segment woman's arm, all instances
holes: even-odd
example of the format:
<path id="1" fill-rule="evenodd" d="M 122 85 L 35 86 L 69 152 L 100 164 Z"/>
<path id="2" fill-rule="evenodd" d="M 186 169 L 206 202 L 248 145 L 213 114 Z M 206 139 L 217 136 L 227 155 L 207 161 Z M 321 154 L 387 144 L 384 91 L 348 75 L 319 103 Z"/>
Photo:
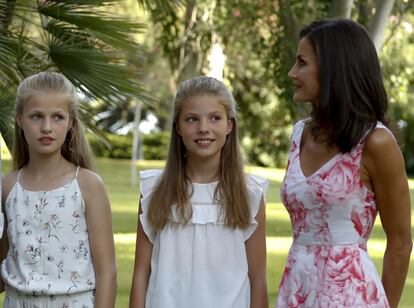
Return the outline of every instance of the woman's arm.
<path id="1" fill-rule="evenodd" d="M 149 279 L 151 271 L 151 261 L 152 249 L 153 245 L 151 243 L 143 230 L 142 225 L 138 215 L 137 232 L 135 258 L 134 271 L 132 285 L 130 295 L 130 299 L 129 308 L 145 308 L 146 293 L 147 291 Z M 139 214 L 142 214 L 141 205 L 139 207 Z"/>
<path id="2" fill-rule="evenodd" d="M 377 207 L 379 212 L 383 228 L 387 238 L 387 243 L 383 261 L 382 282 L 391 308 L 397 308 L 403 290 L 407 274 L 412 246 L 411 223 L 411 205 L 408 185 L 403 158 L 400 149 L 395 141 L 388 132 L 382 129 L 376 129 L 367 139 L 364 151 L 364 164 L 368 173 L 375 195 Z"/>
<path id="3" fill-rule="evenodd" d="M 95 307 L 104 308 L 114 308 L 117 289 L 115 252 L 113 235 L 112 230 L 112 223 L 110 203 L 103 183 L 101 179 L 97 174 L 85 169 L 81 169 L 79 176 L 82 194 L 86 205 L 86 220 L 88 231 L 90 245 L 96 280 L 95 303 Z"/>
<path id="4" fill-rule="evenodd" d="M 245 242 L 248 265 L 248 274 L 250 282 L 251 292 L 251 299 L 250 308 L 259 308 L 268 307 L 267 277 L 266 274 L 266 241 L 265 226 L 266 222 L 264 201 L 262 196 L 260 207 L 256 218 L 258 225 L 256 229 L 249 239 Z"/>

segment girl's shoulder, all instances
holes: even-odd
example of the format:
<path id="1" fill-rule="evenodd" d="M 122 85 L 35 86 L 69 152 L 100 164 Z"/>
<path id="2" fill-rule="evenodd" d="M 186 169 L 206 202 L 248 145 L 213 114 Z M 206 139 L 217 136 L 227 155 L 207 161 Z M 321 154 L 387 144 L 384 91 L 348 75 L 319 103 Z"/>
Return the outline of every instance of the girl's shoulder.
<path id="1" fill-rule="evenodd" d="M 13 183 L 13 184 L 17 181 L 18 175 L 20 170 L 15 170 L 13 171 L 8 173 L 2 177 L 2 183 L 3 185 L 9 183 Z"/>
<path id="2" fill-rule="evenodd" d="M 88 199 L 88 195 L 93 196 L 102 192 L 105 188 L 104 183 L 101 177 L 96 173 L 91 170 L 84 168 L 79 167 L 79 171 L 78 169 L 76 176 L 76 180 L 78 181 L 79 188 L 81 191 L 85 199 Z"/>
<path id="3" fill-rule="evenodd" d="M 78 182 L 81 191 L 92 191 L 103 186 L 104 186 L 102 178 L 96 173 L 95 172 L 85 168 L 79 167 L 79 169 L 77 172 L 76 176 L 75 176 Z"/>

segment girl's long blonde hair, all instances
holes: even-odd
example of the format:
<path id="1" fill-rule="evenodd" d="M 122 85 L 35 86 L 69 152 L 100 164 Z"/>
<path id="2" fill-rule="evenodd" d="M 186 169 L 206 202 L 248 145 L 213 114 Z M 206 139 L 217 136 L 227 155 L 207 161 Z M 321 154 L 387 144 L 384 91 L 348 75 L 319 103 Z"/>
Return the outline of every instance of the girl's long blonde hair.
<path id="1" fill-rule="evenodd" d="M 79 98 L 76 87 L 63 75 L 55 72 L 42 72 L 28 77 L 21 82 L 17 89 L 15 113 L 22 115 L 25 103 L 32 97 L 40 93 L 45 93 L 49 91 L 65 95 L 67 99 L 69 114 L 72 123 L 61 150 L 62 156 L 67 160 L 78 166 L 93 170 L 91 154 L 88 143 L 85 137 L 83 126 L 80 119 L 78 110 Z M 13 167 L 16 171 L 29 163 L 29 154 L 28 145 L 25 138 L 23 130 L 20 128 L 15 118 L 15 129 L 13 149 Z"/>
<path id="2" fill-rule="evenodd" d="M 238 138 L 238 130 L 236 116 L 236 104 L 232 95 L 223 83 L 211 77 L 198 77 L 182 82 L 177 92 L 174 103 L 174 111 L 169 150 L 165 168 L 152 194 L 148 212 L 150 224 L 157 230 L 161 230 L 172 217 L 172 205 L 176 204 L 180 223 L 185 224 L 190 220 L 192 212 L 189 202 L 192 185 L 186 174 L 186 149 L 181 138 L 178 134 L 176 127 L 183 102 L 190 98 L 208 94 L 217 97 L 220 103 L 225 107 L 227 115 L 233 122 L 233 129 L 227 137 L 221 152 L 221 157 L 218 184 L 215 193 L 215 198 L 222 206 L 226 225 L 235 228 L 244 228 L 248 226 L 251 216 L 249 207 L 245 176 L 243 168 L 243 161 Z"/>

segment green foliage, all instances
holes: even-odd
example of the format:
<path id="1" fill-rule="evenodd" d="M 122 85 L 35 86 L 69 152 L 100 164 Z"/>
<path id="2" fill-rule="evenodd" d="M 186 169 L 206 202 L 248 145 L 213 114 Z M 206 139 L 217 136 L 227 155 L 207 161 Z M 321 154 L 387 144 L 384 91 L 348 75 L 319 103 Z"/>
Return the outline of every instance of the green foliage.
<path id="1" fill-rule="evenodd" d="M 91 99 L 98 99 L 106 105 L 116 105 L 128 98 L 132 97 L 147 101 L 139 75 L 143 58 L 140 47 L 133 36 L 144 29 L 144 24 L 112 13 L 124 1 L 108 0 L 52 0 L 48 1 L 22 0 L 12 1 L 0 0 L 0 93 L 7 92 L 7 96 L 14 96 L 18 84 L 23 78 L 43 70 L 58 71 L 65 75 L 88 97 L 82 103 L 83 112 L 88 128 L 100 135 L 93 120 L 94 113 L 90 105 Z M 4 94 L 0 98 L 2 117 L 6 121 L 0 121 L 0 130 L 10 148 L 11 140 L 7 136 L 11 134 L 12 112 L 6 105 L 8 100 L 4 100 Z M 162 8 L 174 8 L 169 0 L 140 0 L 141 5 Z"/>
<path id="2" fill-rule="evenodd" d="M 87 138 L 91 146 L 93 152 L 95 156 L 100 157 L 123 159 L 130 159 L 132 155 L 132 135 L 118 135 L 106 133 L 105 136 L 107 140 L 107 145 L 99 138 L 95 135 L 89 134 L 88 133 Z"/>
<path id="3" fill-rule="evenodd" d="M 403 15 L 398 17 L 402 19 L 392 19 L 390 27 L 391 30 L 386 33 L 387 40 L 382 49 L 381 60 L 385 84 L 389 99 L 390 105 L 390 117 L 392 121 L 402 124 L 402 137 L 403 153 L 405 160 L 407 172 L 414 174 L 414 89 L 412 85 L 414 84 L 414 59 L 406 56 L 414 53 L 414 33 L 412 28 L 414 23 L 414 13 Z"/>
<path id="4" fill-rule="evenodd" d="M 105 133 L 106 142 L 103 142 L 103 140 L 95 135 L 89 134 L 88 133 L 87 138 L 91 146 L 93 152 L 96 157 L 101 157 L 119 159 L 131 159 L 132 155 L 132 134 L 124 135 L 118 135 L 107 133 Z M 166 159 L 167 155 L 170 133 L 166 131 L 161 132 L 157 132 L 139 135 L 142 139 L 141 143 L 143 155 L 143 158 L 147 160 L 162 160 Z"/>
<path id="5" fill-rule="evenodd" d="M 148 134 L 142 134 L 142 143 L 143 153 L 144 159 L 149 160 L 164 160 L 167 158 L 169 142 L 170 138 L 170 132 L 166 131 L 156 132 Z"/>

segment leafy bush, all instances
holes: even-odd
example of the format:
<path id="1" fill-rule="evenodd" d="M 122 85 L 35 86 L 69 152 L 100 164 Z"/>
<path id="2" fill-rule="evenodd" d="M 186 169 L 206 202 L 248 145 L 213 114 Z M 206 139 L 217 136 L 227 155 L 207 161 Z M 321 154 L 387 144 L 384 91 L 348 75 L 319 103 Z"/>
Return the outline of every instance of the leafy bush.
<path id="1" fill-rule="evenodd" d="M 107 133 L 105 135 L 108 141 L 108 145 L 96 135 L 88 134 L 87 138 L 91 146 L 93 153 L 98 157 L 102 157 L 120 159 L 130 159 L 132 155 L 132 134 L 124 135 L 119 135 Z M 141 142 L 143 158 L 147 160 L 162 160 L 166 159 L 170 135 L 168 131 L 158 132 L 147 134 L 141 134 Z"/>
<path id="2" fill-rule="evenodd" d="M 142 137 L 142 147 L 144 159 L 151 160 L 165 160 L 167 156 L 170 137 L 170 131 L 163 131 L 161 132 L 157 132 L 146 134 L 141 135 Z"/>

